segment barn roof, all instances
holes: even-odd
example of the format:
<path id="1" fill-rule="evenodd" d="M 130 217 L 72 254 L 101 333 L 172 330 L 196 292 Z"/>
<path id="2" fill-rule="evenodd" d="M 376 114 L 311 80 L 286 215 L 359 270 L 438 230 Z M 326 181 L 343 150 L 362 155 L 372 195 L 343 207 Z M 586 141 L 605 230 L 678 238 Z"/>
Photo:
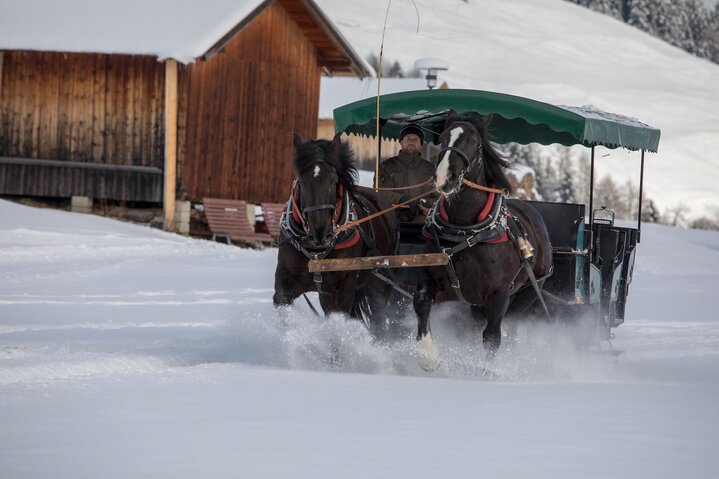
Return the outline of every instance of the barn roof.
<path id="1" fill-rule="evenodd" d="M 368 67 L 313 0 L 209 0 L 202 2 L 195 0 L 124 0 L 120 2 L 105 0 L 12 0 L 4 3 L 0 17 L 0 50 L 23 50 L 131 54 L 156 56 L 161 59 L 172 58 L 184 63 L 212 55 L 273 2 L 277 2 L 285 8 L 317 50 L 319 63 L 331 74 L 354 74 L 361 77 L 368 76 Z"/>

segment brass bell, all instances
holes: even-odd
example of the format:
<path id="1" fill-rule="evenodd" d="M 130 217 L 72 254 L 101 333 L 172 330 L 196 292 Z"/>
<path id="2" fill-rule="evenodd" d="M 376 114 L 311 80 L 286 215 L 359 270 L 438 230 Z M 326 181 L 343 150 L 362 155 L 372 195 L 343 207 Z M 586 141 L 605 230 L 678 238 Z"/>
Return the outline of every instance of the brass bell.
<path id="1" fill-rule="evenodd" d="M 525 260 L 529 260 L 533 257 L 534 253 L 534 248 L 523 236 L 519 236 L 518 241 L 518 246 L 522 255 Z"/>

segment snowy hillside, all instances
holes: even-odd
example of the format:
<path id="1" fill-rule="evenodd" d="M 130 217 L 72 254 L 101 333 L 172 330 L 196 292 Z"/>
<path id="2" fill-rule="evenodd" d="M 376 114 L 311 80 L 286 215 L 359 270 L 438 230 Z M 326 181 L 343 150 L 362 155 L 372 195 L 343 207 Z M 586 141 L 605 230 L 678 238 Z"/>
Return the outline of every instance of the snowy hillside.
<path id="1" fill-rule="evenodd" d="M 493 363 L 485 362 L 471 323 L 455 324 L 451 313 L 466 314 L 460 305 L 445 306 L 434 313 L 434 333 L 445 362 L 435 374 L 422 373 L 413 354 L 413 319 L 406 318 L 406 336 L 389 345 L 375 344 L 358 324 L 339 317 L 319 319 L 299 302 L 283 327 L 271 304 L 276 249 L 253 251 L 179 236 L 98 217 L 27 207 L 0 201 L 0 478 L 256 477 L 269 478 L 391 477 L 416 479 L 425 477 L 706 478 L 719 475 L 719 408 L 719 324 L 714 303 L 719 284 L 719 233 L 680 230 L 646 224 L 630 293 L 626 324 L 616 330 L 615 347 L 627 351 L 617 358 L 577 351 L 566 331 L 530 323 L 518 325 Z M 339 349 L 343 363 L 329 366 L 329 348 Z"/>
<path id="2" fill-rule="evenodd" d="M 409 70 L 416 59 L 427 57 L 441 58 L 450 64 L 449 71 L 440 72 L 439 81 L 447 81 L 451 88 L 473 88 L 515 94 L 553 103 L 579 106 L 591 104 L 601 109 L 634 117 L 662 130 L 659 153 L 647 155 L 645 181 L 647 193 L 663 208 L 683 203 L 691 207 L 695 215 L 706 214 L 706 206 L 719 206 L 719 189 L 716 183 L 719 171 L 719 65 L 695 57 L 618 21 L 562 0 L 393 0 L 390 5 L 384 45 L 384 56 L 387 61 L 398 61 Z M 349 2 L 338 0 L 316 0 L 362 57 L 379 52 L 388 0 Z M 599 151 L 598 170 L 600 176 L 610 173 L 621 183 L 628 177 L 639 183 L 639 154 L 617 151 Z"/>

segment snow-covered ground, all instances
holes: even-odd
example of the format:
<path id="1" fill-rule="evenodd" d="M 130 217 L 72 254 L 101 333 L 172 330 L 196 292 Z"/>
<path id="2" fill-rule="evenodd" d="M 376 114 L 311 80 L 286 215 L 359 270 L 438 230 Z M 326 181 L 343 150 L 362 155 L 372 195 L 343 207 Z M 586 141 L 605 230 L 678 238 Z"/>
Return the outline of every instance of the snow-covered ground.
<path id="1" fill-rule="evenodd" d="M 658 153 L 646 156 L 645 191 L 662 209 L 683 203 L 691 208 L 693 216 L 711 213 L 711 207 L 719 207 L 719 191 L 715 181 L 719 171 L 719 65 L 698 58 L 617 20 L 563 0 L 367 0 L 360 2 L 337 0 L 316 0 L 360 55 L 379 54 L 385 17 L 387 21 L 383 50 L 385 62 L 399 61 L 405 70 L 410 70 L 416 60 L 427 57 L 438 58 L 449 63 L 449 70 L 439 72 L 439 83 L 447 81 L 450 88 L 467 88 L 503 92 L 561 105 L 593 105 L 605 111 L 631 116 L 660 129 L 662 134 Z M 638 184 L 640 162 L 638 152 L 599 149 L 597 159 L 597 171 L 600 176 L 611 174 L 620 185 L 629 179 Z"/>
<path id="2" fill-rule="evenodd" d="M 706 478 L 719 476 L 719 323 L 715 307 L 719 281 L 719 234 L 645 224 L 625 324 L 616 330 L 615 347 L 626 351 L 619 358 L 576 351 L 567 331 L 520 323 L 493 363 L 486 363 L 474 329 L 458 305 L 439 308 L 434 315 L 435 337 L 444 359 L 441 369 L 431 375 L 420 370 L 414 357 L 412 318 L 406 318 L 406 337 L 389 344 L 375 344 L 360 325 L 340 317 L 318 319 L 299 301 L 283 327 L 271 304 L 276 248 L 256 251 L 187 238 L 105 218 L 25 207 L 0 199 L 0 478 L 256 477 L 403 477 Z M 339 351 L 340 361 L 330 365 L 330 350 Z"/>

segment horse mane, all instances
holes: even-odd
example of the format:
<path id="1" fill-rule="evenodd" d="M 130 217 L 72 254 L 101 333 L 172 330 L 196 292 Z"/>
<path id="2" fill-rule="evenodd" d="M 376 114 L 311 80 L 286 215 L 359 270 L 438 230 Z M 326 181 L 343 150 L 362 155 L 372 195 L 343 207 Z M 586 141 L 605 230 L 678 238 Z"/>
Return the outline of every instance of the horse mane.
<path id="1" fill-rule="evenodd" d="M 484 171 L 485 178 L 484 179 L 487 185 L 506 190 L 511 194 L 513 189 L 503 169 L 511 168 L 511 163 L 502 156 L 494 147 L 490 142 L 488 131 L 488 125 L 491 119 L 490 116 L 483 117 L 474 112 L 463 114 L 449 113 L 445 126 L 445 130 L 449 128 L 451 124 L 457 121 L 464 121 L 469 123 L 475 127 L 479 133 L 481 138 L 483 161 L 485 166 Z"/>
<path id="2" fill-rule="evenodd" d="M 293 167 L 298 175 L 302 175 L 313 168 L 315 164 L 322 161 L 327 163 L 334 167 L 341 183 L 351 192 L 354 190 L 358 177 L 355 155 L 348 142 L 336 138 L 333 140 L 326 140 L 322 139 L 314 140 L 310 140 L 301 144 L 295 143 L 295 154 L 293 160 Z"/>

